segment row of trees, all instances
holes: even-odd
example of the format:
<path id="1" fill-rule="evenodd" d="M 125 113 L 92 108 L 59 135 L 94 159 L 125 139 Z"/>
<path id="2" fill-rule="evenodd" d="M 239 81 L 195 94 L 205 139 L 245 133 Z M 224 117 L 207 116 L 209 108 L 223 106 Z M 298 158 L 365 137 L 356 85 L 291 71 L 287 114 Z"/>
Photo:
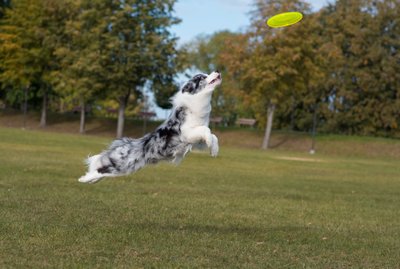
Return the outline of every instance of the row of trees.
<path id="1" fill-rule="evenodd" d="M 375 135 L 398 137 L 400 133 L 400 3 L 396 0 L 340 0 L 330 4 L 317 12 L 312 12 L 308 4 L 301 0 L 257 0 L 251 17 L 252 23 L 250 29 L 243 33 L 220 32 L 211 36 L 201 37 L 187 46 L 192 62 L 200 69 L 210 71 L 216 68 L 223 71 L 224 82 L 221 91 L 216 93 L 214 113 L 225 116 L 226 120 L 233 121 L 236 115 L 255 117 L 261 126 L 267 127 L 263 147 L 267 147 L 272 124 L 277 128 L 287 128 L 292 130 L 311 131 L 317 128 L 325 132 L 352 134 Z M 265 23 L 266 19 L 277 13 L 294 10 L 302 12 L 305 16 L 301 22 L 290 27 L 275 29 L 268 28 Z"/>
<path id="2" fill-rule="evenodd" d="M 224 31 L 211 36 L 201 37 L 177 50 L 176 39 L 170 32 L 170 27 L 180 22 L 173 14 L 174 0 L 20 0 L 16 1 L 2 0 L 0 12 L 0 97 L 11 105 L 22 104 L 25 111 L 28 99 L 32 103 L 40 96 L 42 109 L 41 126 L 46 124 L 46 113 L 49 101 L 55 99 L 67 102 L 79 102 L 81 110 L 81 132 L 84 132 L 85 106 L 103 100 L 114 100 L 119 106 L 117 137 L 122 136 L 125 111 L 129 104 L 135 104 L 145 86 L 153 91 L 158 105 L 164 108 L 169 106 L 168 98 L 179 88 L 174 81 L 176 74 L 187 68 L 195 68 L 207 73 L 217 69 L 223 72 L 224 83 L 214 94 L 213 116 L 223 116 L 228 123 L 233 123 L 237 117 L 256 117 L 260 128 L 265 128 L 265 137 L 263 147 L 267 148 L 272 126 L 282 129 L 309 131 L 319 130 L 327 132 L 398 137 L 400 133 L 400 7 L 398 0 L 339 0 L 314 13 L 304 0 L 254 0 L 254 8 L 251 17 L 251 25 L 245 32 L 235 33 Z M 266 19 L 277 13 L 294 10 L 302 12 L 305 16 L 300 23 L 286 28 L 272 29 L 265 25 Z"/>
<path id="3" fill-rule="evenodd" d="M 27 101 L 31 98 L 38 97 L 42 99 L 42 109 L 40 125 L 45 126 L 49 98 L 56 96 L 64 101 L 79 101 L 81 112 L 81 121 L 80 132 L 85 133 L 85 108 L 87 104 L 104 99 L 116 100 L 119 107 L 117 137 L 122 137 L 125 111 L 130 99 L 139 97 L 144 87 L 151 87 L 156 96 L 160 106 L 168 106 L 163 97 L 171 95 L 177 89 L 173 79 L 178 69 L 178 52 L 176 48 L 176 39 L 168 29 L 173 25 L 179 23 L 179 19 L 173 16 L 173 8 L 175 0 L 52 0 L 19 0 L 11 2 L 3 1 L 2 18 L 0 28 L 0 82 L 3 90 L 2 95 L 10 104 L 22 103 L 26 113 Z"/>

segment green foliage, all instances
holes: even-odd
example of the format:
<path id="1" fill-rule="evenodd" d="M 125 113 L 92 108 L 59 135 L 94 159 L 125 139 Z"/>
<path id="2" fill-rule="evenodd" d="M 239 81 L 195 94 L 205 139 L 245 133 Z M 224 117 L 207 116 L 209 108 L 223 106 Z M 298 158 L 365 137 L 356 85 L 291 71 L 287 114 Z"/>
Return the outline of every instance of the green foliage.
<path id="1" fill-rule="evenodd" d="M 11 9 L 7 9 L 6 15 L 0 27 L 0 71 L 0 79 L 3 89 L 7 89 L 7 96 L 11 102 L 20 102 L 21 91 L 26 88 L 30 88 L 35 85 L 34 89 L 38 90 L 34 93 L 39 96 L 43 96 L 45 92 L 49 93 L 52 88 L 52 72 L 58 68 L 58 63 L 54 56 L 54 52 L 60 41 L 59 37 L 63 29 L 60 23 L 63 19 L 64 15 L 64 6 L 59 1 L 53 0 L 38 1 L 36 0 L 21 0 L 14 3 Z"/>
<path id="2" fill-rule="evenodd" d="M 318 126 L 325 132 L 372 135 L 396 136 L 400 133 L 399 78 L 400 71 L 399 44 L 400 22 L 400 6 L 397 1 L 389 0 L 376 1 L 364 0 L 347 1 L 339 0 L 318 11 L 313 13 L 306 2 L 298 0 L 255 1 L 255 8 L 251 15 L 252 21 L 251 29 L 245 33 L 234 38 L 218 33 L 213 36 L 198 40 L 192 53 L 194 62 L 198 68 L 206 70 L 215 66 L 226 71 L 223 84 L 231 88 L 235 84 L 236 101 L 239 105 L 228 107 L 226 113 L 231 115 L 237 113 L 241 116 L 252 116 L 258 119 L 259 126 L 264 127 L 268 109 L 272 103 L 277 106 L 275 127 L 306 131 L 312 128 L 313 114 L 316 110 Z M 277 13 L 296 9 L 306 15 L 300 23 L 286 28 L 272 29 L 266 26 L 265 21 L 269 17 Z M 221 91 L 223 100 L 229 94 Z"/>
<path id="3" fill-rule="evenodd" d="M 160 0 L 147 0 L 143 1 L 135 0 L 127 0 L 122 2 L 104 2 L 104 15 L 105 27 L 101 37 L 100 48 L 100 58 L 102 69 L 101 77 L 107 92 L 107 98 L 112 98 L 118 100 L 119 106 L 117 138 L 123 135 L 124 115 L 131 94 L 138 96 L 146 84 L 153 86 L 156 99 L 161 105 L 166 106 L 165 92 L 169 93 L 174 86 L 173 79 L 176 69 L 177 50 L 175 48 L 176 39 L 172 37 L 168 28 L 180 21 L 172 15 L 175 0 L 164 1 Z"/>
<path id="4" fill-rule="evenodd" d="M 5 10 L 5 9 L 10 7 L 11 3 L 11 1 L 9 0 L 0 0 L 0 19 L 3 18 Z"/>
<path id="5" fill-rule="evenodd" d="M 216 70 L 221 71 L 223 82 L 213 94 L 212 104 L 213 108 L 213 115 L 218 116 L 222 116 L 227 123 L 233 123 L 238 113 L 246 113 L 242 106 L 242 98 L 238 83 L 233 78 L 234 75 L 227 69 L 228 65 L 227 63 L 232 57 L 233 49 L 229 47 L 243 40 L 242 34 L 234 33 L 227 31 L 220 31 L 211 36 L 198 36 L 193 42 L 186 44 L 184 48 L 187 54 L 186 63 L 186 67 L 201 70 L 200 72 L 209 73 Z"/>
<path id="6" fill-rule="evenodd" d="M 15 2 L 0 25 L 0 81 L 3 89 L 7 89 L 7 95 L 10 102 L 20 102 L 21 91 L 30 87 L 30 92 L 40 96 L 53 90 L 65 101 L 74 102 L 79 99 L 82 104 L 102 99 L 115 100 L 125 109 L 130 99 L 137 100 L 144 86 L 148 86 L 155 94 L 157 103 L 164 108 L 169 106 L 168 99 L 177 88 L 173 81 L 180 66 L 179 52 L 176 48 L 176 38 L 171 35 L 169 28 L 180 21 L 173 16 L 173 7 L 175 0 L 164 1 L 160 0 L 154 1 L 128 0 L 124 1 L 76 0 L 61 1 L 51 0 L 22 0 Z M 132 92 L 134 97 L 130 98 Z"/>
<path id="7" fill-rule="evenodd" d="M 223 83 L 213 95 L 213 115 L 224 117 L 227 122 L 233 123 L 236 117 L 256 117 L 260 128 L 265 126 L 268 107 L 276 106 L 274 127 L 305 131 L 311 130 L 313 115 L 316 111 L 319 129 L 323 131 L 350 134 L 378 135 L 397 137 L 400 132 L 400 6 L 396 0 L 337 0 L 317 12 L 312 12 L 304 0 L 255 0 L 251 20 L 251 27 L 244 33 L 218 32 L 213 35 L 200 37 L 181 49 L 176 49 L 176 39 L 169 31 L 170 27 L 180 21 L 173 14 L 174 0 L 165 1 L 159 0 L 94 1 L 84 0 L 26 0 L 12 1 L 11 8 L 4 9 L 11 1 L 2 0 L 0 4 L 1 13 L 0 18 L 0 96 L 12 104 L 21 104 L 25 89 L 29 89 L 29 98 L 37 98 L 56 90 L 57 95 L 68 101 L 95 102 L 101 101 L 105 104 L 117 105 L 133 113 L 138 110 L 137 103 L 144 88 L 148 88 L 154 93 L 157 104 L 165 109 L 170 106 L 169 99 L 178 88 L 174 82 L 176 74 L 186 68 L 194 67 L 204 72 L 210 72 L 217 69 L 222 72 Z M 300 23 L 286 28 L 272 29 L 266 26 L 265 20 L 277 12 L 296 10 L 304 13 L 305 17 Z"/>
<path id="8" fill-rule="evenodd" d="M 103 19 L 104 13 L 104 8 L 100 1 L 95 1 L 84 0 L 80 1 L 69 1 L 66 7 L 68 10 L 65 20 L 65 29 L 62 34 L 63 43 L 58 46 L 55 53 L 60 62 L 61 68 L 53 72 L 53 76 L 57 91 L 65 98 L 72 100 L 81 99 L 87 101 L 91 99 L 102 87 L 102 82 L 100 78 L 102 68 L 100 60 L 101 46 L 101 36 L 105 30 L 106 24 Z"/>
<path id="9" fill-rule="evenodd" d="M 104 71 L 102 76 L 110 91 L 107 97 L 114 97 L 118 99 L 124 98 L 129 93 L 141 90 L 145 83 L 149 81 L 158 89 L 156 92 L 162 91 L 164 86 L 167 91 L 169 91 L 169 85 L 173 82 L 172 78 L 176 71 L 175 66 L 175 61 L 177 54 L 175 47 L 176 39 L 172 38 L 168 28 L 180 21 L 172 15 L 174 1 L 147 1 L 127 0 L 122 3 L 116 2 L 108 2 L 105 7 L 106 9 L 105 19 L 107 24 L 102 36 L 101 53 L 100 57 Z M 164 74 L 160 76 L 156 74 Z"/>
<path id="10" fill-rule="evenodd" d="M 397 92 L 399 88 L 398 80 L 400 68 L 398 62 L 399 38 L 398 17 L 400 9 L 391 1 L 377 1 L 358 0 L 356 1 L 339 1 L 323 10 L 323 19 L 328 27 L 324 31 L 327 41 L 336 52 L 334 59 L 329 61 L 329 66 L 327 70 L 331 75 L 329 82 L 331 100 L 329 104 L 330 108 L 324 115 L 329 123 L 326 130 L 357 134 L 393 135 L 398 131 L 399 121 L 398 117 L 399 111 Z"/>

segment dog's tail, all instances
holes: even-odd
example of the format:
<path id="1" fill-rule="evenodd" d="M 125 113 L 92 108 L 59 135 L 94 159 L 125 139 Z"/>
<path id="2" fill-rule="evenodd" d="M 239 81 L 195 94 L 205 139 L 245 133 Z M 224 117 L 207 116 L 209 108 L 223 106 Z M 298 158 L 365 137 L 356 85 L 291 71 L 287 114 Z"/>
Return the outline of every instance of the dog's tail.
<path id="1" fill-rule="evenodd" d="M 96 154 L 98 155 L 90 156 L 85 160 L 85 162 L 88 167 L 89 171 L 95 171 L 99 168 L 100 168 L 102 164 L 101 162 L 102 154 Z"/>
<path id="2" fill-rule="evenodd" d="M 102 167 L 102 164 L 101 159 L 103 156 L 102 154 L 98 154 L 87 158 L 85 161 L 88 167 L 88 171 L 85 175 L 80 178 L 79 177 L 79 182 L 86 183 L 95 183 L 101 180 L 104 176 L 105 175 L 100 173 L 99 174 L 98 169 Z"/>
<path id="3" fill-rule="evenodd" d="M 136 139 L 122 138 L 112 142 L 108 149 L 97 155 L 92 156 L 86 159 L 86 163 L 88 167 L 88 172 L 78 180 L 81 182 L 86 183 L 96 183 L 104 177 L 117 176 L 121 176 L 136 171 L 145 165 L 145 160 L 143 157 L 143 139 Z"/>

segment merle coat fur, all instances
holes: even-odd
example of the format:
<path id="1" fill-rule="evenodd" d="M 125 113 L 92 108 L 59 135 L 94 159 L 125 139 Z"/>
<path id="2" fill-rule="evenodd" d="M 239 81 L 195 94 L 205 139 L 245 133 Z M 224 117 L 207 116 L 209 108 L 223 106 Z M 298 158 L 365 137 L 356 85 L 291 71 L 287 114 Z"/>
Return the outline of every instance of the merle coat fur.
<path id="1" fill-rule="evenodd" d="M 168 119 L 153 132 L 148 134 L 143 137 L 138 139 L 124 138 L 113 141 L 107 150 L 97 155 L 87 158 L 88 172 L 78 180 L 81 182 L 88 183 L 95 183 L 105 177 L 110 177 L 126 175 L 136 171 L 148 164 L 154 164 L 160 161 L 168 161 L 178 164 L 191 149 L 193 145 L 200 143 L 205 143 L 210 150 L 211 156 L 216 156 L 219 150 L 217 137 L 212 133 L 208 127 L 211 108 L 211 99 L 212 93 L 216 86 L 221 83 L 221 74 L 217 71 L 209 75 L 199 74 L 195 76 L 183 85 L 181 89 L 172 99 L 173 109 Z"/>

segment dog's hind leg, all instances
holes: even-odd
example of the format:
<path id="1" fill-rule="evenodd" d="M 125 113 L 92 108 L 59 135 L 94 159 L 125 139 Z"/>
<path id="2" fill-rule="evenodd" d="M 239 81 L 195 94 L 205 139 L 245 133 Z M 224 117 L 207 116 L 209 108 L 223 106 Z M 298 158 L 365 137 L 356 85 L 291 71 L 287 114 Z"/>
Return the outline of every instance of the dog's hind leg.
<path id="1" fill-rule="evenodd" d="M 192 145 L 188 144 L 189 145 L 180 146 L 182 147 L 178 148 L 174 155 L 174 159 L 171 162 L 176 165 L 179 165 L 187 153 L 191 151 L 192 149 Z"/>

